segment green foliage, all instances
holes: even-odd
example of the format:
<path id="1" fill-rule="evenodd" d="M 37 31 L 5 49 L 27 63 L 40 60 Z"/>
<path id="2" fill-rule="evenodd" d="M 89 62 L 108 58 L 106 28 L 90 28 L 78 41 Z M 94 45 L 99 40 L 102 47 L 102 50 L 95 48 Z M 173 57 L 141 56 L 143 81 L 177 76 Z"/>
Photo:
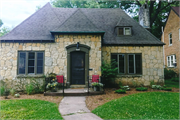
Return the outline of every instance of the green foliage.
<path id="1" fill-rule="evenodd" d="M 117 66 L 117 62 L 113 60 L 113 61 L 110 62 L 112 63 L 107 63 L 106 61 L 106 64 L 103 60 L 101 68 L 103 79 L 106 81 L 104 81 L 106 86 L 112 84 L 113 81 L 114 83 L 116 76 L 117 78 L 118 71 L 116 70 L 118 70 Z"/>
<path id="2" fill-rule="evenodd" d="M 172 91 L 172 88 L 164 88 L 165 91 Z"/>
<path id="3" fill-rule="evenodd" d="M 152 85 L 152 89 L 161 89 L 163 87 L 160 85 Z"/>
<path id="4" fill-rule="evenodd" d="M 63 119 L 60 114 L 58 110 L 58 106 L 54 103 L 49 102 L 40 100 L 26 99 L 24 100 L 1 100 L 0 103 L 1 104 L 0 108 L 1 112 L 0 117 L 2 119 L 37 119 L 35 120 L 42 119 L 54 119 L 58 120 L 59 119 Z"/>
<path id="5" fill-rule="evenodd" d="M 94 87 L 103 87 L 103 84 L 101 83 L 96 82 L 92 82 L 91 85 Z"/>
<path id="6" fill-rule="evenodd" d="M 4 94 L 5 88 L 6 87 L 2 86 L 0 88 L 0 96 L 3 96 Z"/>
<path id="7" fill-rule="evenodd" d="M 115 93 L 122 94 L 126 93 L 126 90 L 120 89 L 119 89 L 115 91 Z"/>
<path id="8" fill-rule="evenodd" d="M 30 80 L 30 84 L 32 84 L 34 89 L 33 88 L 34 93 L 43 93 L 44 92 L 45 82 L 44 80 L 42 83 L 39 81 L 42 81 L 36 78 L 31 78 Z"/>
<path id="9" fill-rule="evenodd" d="M 135 89 L 138 91 L 147 91 L 148 88 L 144 87 L 139 87 Z"/>
<path id="10" fill-rule="evenodd" d="M 169 87 L 179 88 L 179 82 L 175 82 L 170 80 L 171 79 L 165 79 L 165 84 L 168 88 Z"/>
<path id="11" fill-rule="evenodd" d="M 103 119 L 112 119 L 116 120 L 123 119 L 167 119 L 180 119 L 179 112 L 179 93 L 163 92 L 145 92 L 147 93 L 142 93 L 134 94 L 119 98 L 106 103 L 105 104 L 100 106 L 93 110 L 91 112 L 97 115 Z"/>
<path id="12" fill-rule="evenodd" d="M 16 90 L 12 88 L 11 90 L 10 88 L 10 93 L 13 97 L 14 96 L 16 91 L 14 91 Z"/>
<path id="13" fill-rule="evenodd" d="M 123 90 L 127 90 L 126 91 L 130 90 L 129 86 L 123 86 L 119 87 Z"/>
<path id="14" fill-rule="evenodd" d="M 3 23 L 1 19 L 0 20 L 0 28 L 3 24 Z"/>
<path id="15" fill-rule="evenodd" d="M 32 94 L 34 89 L 33 85 L 32 84 L 28 84 L 27 86 L 26 84 L 26 91 L 28 95 Z"/>
<path id="16" fill-rule="evenodd" d="M 169 70 L 166 68 L 164 68 L 164 78 L 166 79 L 170 79 L 176 76 L 178 74 L 176 72 L 170 69 Z"/>
<path id="17" fill-rule="evenodd" d="M 154 80 L 151 80 L 150 82 L 150 86 L 155 85 L 155 84 Z"/>
<path id="18" fill-rule="evenodd" d="M 7 27 L 4 27 L 0 28 L 0 37 L 5 35 L 6 34 L 11 31 L 11 28 Z"/>
<path id="19" fill-rule="evenodd" d="M 178 77 L 174 77 L 170 79 L 172 80 L 170 81 L 179 82 L 179 78 Z"/>

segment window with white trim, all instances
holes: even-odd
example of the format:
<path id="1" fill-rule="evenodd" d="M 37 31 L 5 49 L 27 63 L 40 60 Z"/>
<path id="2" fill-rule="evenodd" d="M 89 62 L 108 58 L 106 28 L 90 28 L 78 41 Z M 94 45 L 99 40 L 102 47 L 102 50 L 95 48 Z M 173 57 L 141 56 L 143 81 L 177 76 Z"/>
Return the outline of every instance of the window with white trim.
<path id="1" fill-rule="evenodd" d="M 172 33 L 170 33 L 169 36 L 169 45 L 172 45 Z"/>
<path id="2" fill-rule="evenodd" d="M 167 56 L 167 66 L 170 67 L 175 67 L 176 61 L 176 55 L 169 55 L 171 56 Z"/>
<path id="3" fill-rule="evenodd" d="M 111 61 L 114 60 L 117 62 L 118 72 L 120 74 L 142 74 L 142 55 L 140 54 L 133 54 L 131 53 L 127 54 L 129 53 L 119 54 L 113 54 L 115 53 L 111 54 Z"/>
<path id="4" fill-rule="evenodd" d="M 131 31 L 131 27 L 119 27 L 118 30 L 118 34 L 119 36 L 124 35 L 132 35 Z"/>
<path id="5" fill-rule="evenodd" d="M 36 75 L 37 74 L 43 74 L 44 68 L 44 52 L 40 51 L 19 51 L 18 54 L 18 74 L 24 74 L 22 75 L 32 74 Z"/>

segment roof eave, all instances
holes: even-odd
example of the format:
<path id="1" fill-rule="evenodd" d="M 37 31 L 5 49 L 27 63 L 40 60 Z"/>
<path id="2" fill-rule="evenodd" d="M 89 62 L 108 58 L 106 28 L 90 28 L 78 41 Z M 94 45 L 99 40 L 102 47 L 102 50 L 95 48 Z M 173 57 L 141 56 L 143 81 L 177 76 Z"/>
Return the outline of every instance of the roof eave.
<path id="1" fill-rule="evenodd" d="M 105 31 L 50 31 L 52 35 L 53 34 L 99 34 L 104 35 Z"/>

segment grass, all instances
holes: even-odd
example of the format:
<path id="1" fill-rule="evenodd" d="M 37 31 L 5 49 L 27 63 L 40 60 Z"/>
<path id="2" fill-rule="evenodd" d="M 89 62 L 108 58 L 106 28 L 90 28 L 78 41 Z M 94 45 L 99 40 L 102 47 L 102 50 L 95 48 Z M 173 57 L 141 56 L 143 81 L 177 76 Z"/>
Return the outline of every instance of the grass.
<path id="1" fill-rule="evenodd" d="M 169 87 L 179 88 L 179 82 L 175 82 L 167 79 L 165 80 L 165 84 L 168 88 Z"/>
<path id="2" fill-rule="evenodd" d="M 127 96 L 117 99 L 116 99 L 104 104 L 104 105 L 98 107 L 92 111 L 95 114 L 104 119 L 179 119 L 179 93 L 161 92 L 149 92 L 145 93 L 140 93 Z"/>
<path id="3" fill-rule="evenodd" d="M 0 103 L 0 119 L 63 119 L 60 114 L 58 110 L 58 106 L 54 103 L 49 102 L 40 100 L 30 99 L 27 99 L 23 100 L 1 100 Z"/>

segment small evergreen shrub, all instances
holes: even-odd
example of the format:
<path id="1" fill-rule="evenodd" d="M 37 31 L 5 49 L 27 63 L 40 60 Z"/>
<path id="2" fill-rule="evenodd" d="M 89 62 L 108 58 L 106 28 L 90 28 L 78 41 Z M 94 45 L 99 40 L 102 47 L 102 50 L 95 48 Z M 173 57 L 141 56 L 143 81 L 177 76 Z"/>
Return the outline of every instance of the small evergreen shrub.
<path id="1" fill-rule="evenodd" d="M 126 93 L 126 90 L 119 89 L 115 91 L 115 93 L 122 94 Z"/>
<path id="2" fill-rule="evenodd" d="M 15 89 L 11 88 L 13 89 L 10 89 L 10 93 L 13 97 L 15 93 Z"/>
<path id="3" fill-rule="evenodd" d="M 172 80 L 170 81 L 179 82 L 179 78 L 178 77 L 174 77 L 170 79 Z"/>
<path id="4" fill-rule="evenodd" d="M 166 68 L 164 68 L 164 78 L 166 79 L 170 79 L 176 76 L 178 74 L 176 72 L 170 69 L 169 70 Z"/>
<path id="5" fill-rule="evenodd" d="M 2 86 L 0 88 L 0 96 L 3 96 L 4 94 L 5 88 L 6 87 Z"/>
<path id="6" fill-rule="evenodd" d="M 33 93 L 34 88 L 32 84 L 28 84 L 27 86 L 26 84 L 26 93 L 29 95 Z"/>
<path id="7" fill-rule="evenodd" d="M 172 88 L 164 88 L 165 91 L 172 91 Z"/>
<path id="8" fill-rule="evenodd" d="M 148 88 L 144 87 L 139 87 L 135 89 L 138 91 L 147 91 Z"/>

